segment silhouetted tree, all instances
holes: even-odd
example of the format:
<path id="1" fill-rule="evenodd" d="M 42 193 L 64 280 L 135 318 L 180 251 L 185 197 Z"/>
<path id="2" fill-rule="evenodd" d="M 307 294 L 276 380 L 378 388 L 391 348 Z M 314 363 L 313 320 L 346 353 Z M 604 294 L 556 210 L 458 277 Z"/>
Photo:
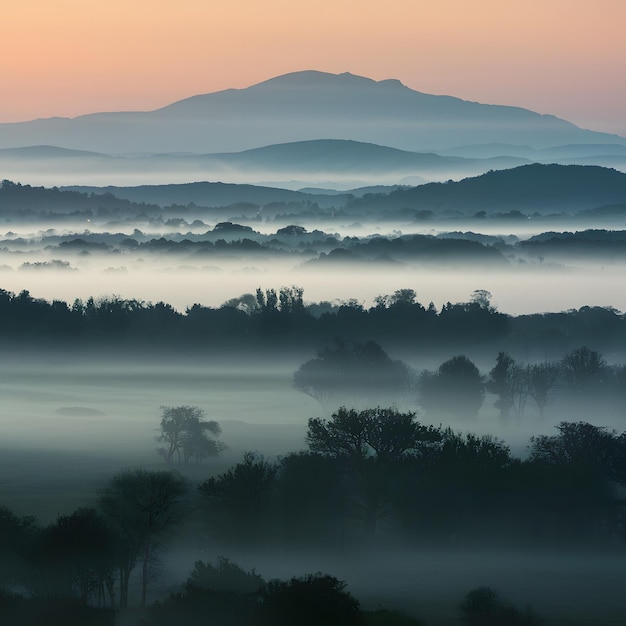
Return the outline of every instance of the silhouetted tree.
<path id="1" fill-rule="evenodd" d="M 246 293 L 238 297 L 232 298 L 222 304 L 222 308 L 227 307 L 236 309 L 248 314 L 252 314 L 257 308 L 259 305 L 256 296 L 250 293 Z"/>
<path id="2" fill-rule="evenodd" d="M 209 511 L 215 518 L 216 527 L 226 536 L 233 535 L 240 540 L 251 540 L 261 538 L 267 530 L 267 516 L 274 491 L 277 466 L 267 461 L 260 455 L 247 451 L 243 456 L 243 460 L 234 467 L 216 477 L 212 477 L 199 485 L 198 490 L 204 497 Z"/>
<path id="3" fill-rule="evenodd" d="M 511 356 L 504 352 L 499 352 L 497 358 L 495 367 L 490 371 L 489 378 L 486 384 L 487 390 L 498 396 L 495 406 L 500 410 L 500 418 L 505 419 L 509 417 L 512 410 L 519 418 L 526 392 L 525 380 L 522 374 L 522 369 Z"/>
<path id="4" fill-rule="evenodd" d="M 530 607 L 520 610 L 510 604 L 500 600 L 497 592 L 489 587 L 479 587 L 468 592 L 459 608 L 465 626 L 539 626 L 544 623 L 542 619 L 534 613 Z"/>
<path id="5" fill-rule="evenodd" d="M 341 461 L 321 454 L 306 451 L 289 454 L 281 458 L 277 478 L 277 488 L 283 523 L 282 537 L 300 544 L 304 542 L 314 544 L 323 540 L 335 543 L 343 543 L 348 485 L 345 478 Z"/>
<path id="6" fill-rule="evenodd" d="M 514 463 L 509 447 L 503 442 L 489 435 L 463 434 L 447 428 L 440 430 L 439 442 L 426 451 L 403 490 L 398 505 L 408 530 L 424 529 L 446 539 L 469 534 L 476 536 L 493 531 L 491 526 L 501 504 L 503 495 L 507 493 L 506 479 L 508 470 Z"/>
<path id="7" fill-rule="evenodd" d="M 341 407 L 329 419 L 309 418 L 306 442 L 312 451 L 335 457 L 347 457 L 356 463 L 373 456 L 382 461 L 389 462 L 400 458 L 407 453 L 418 451 L 438 440 L 439 436 L 438 430 L 430 426 L 425 426 L 416 421 L 416 414 L 411 412 L 404 413 L 392 408 L 377 408 L 358 411 Z"/>
<path id="8" fill-rule="evenodd" d="M 439 430 L 430 426 L 423 426 L 416 420 L 414 412 L 402 413 L 394 409 L 375 408 L 359 411 L 342 407 L 328 420 L 317 418 L 309 419 L 306 440 L 310 450 L 341 460 L 346 475 L 353 482 L 354 506 L 358 509 L 369 533 L 374 534 L 377 520 L 385 515 L 390 499 L 391 489 L 400 461 L 408 455 L 414 455 L 422 453 L 440 439 Z"/>
<path id="9" fill-rule="evenodd" d="M 546 407 L 551 401 L 559 379 L 559 368 L 556 364 L 550 363 L 540 363 L 527 366 L 524 374 L 529 397 L 532 399 L 537 407 L 541 419 L 543 419 Z"/>
<path id="10" fill-rule="evenodd" d="M 361 343 L 336 340 L 335 345 L 320 350 L 316 358 L 306 362 L 295 372 L 293 381 L 295 388 L 317 399 L 326 411 L 331 400 L 339 402 L 348 399 L 358 402 L 369 404 L 391 397 L 395 400 L 409 392 L 413 378 L 411 369 L 401 361 L 391 359 L 380 345 L 372 341 Z"/>
<path id="11" fill-rule="evenodd" d="M 260 626 L 292 626 L 296 624 L 303 626 L 361 626 L 363 622 L 358 602 L 345 588 L 345 583 L 327 574 L 318 573 L 298 578 L 293 578 L 288 581 L 270 581 L 261 593 L 261 601 L 259 607 Z"/>
<path id="12" fill-rule="evenodd" d="M 623 455 L 626 451 L 624 447 L 624 439 L 616 431 L 590 424 L 586 422 L 560 422 L 556 427 L 558 435 L 549 436 L 545 435 L 531 437 L 531 444 L 530 451 L 532 460 L 555 466 L 563 466 L 570 465 L 582 468 L 586 473 L 610 479 L 616 479 Z"/>
<path id="13" fill-rule="evenodd" d="M 30 586 L 28 560 L 32 542 L 38 530 L 35 517 L 29 516 L 18 516 L 8 507 L 0 504 L 0 589 L 5 585 L 19 585 Z"/>
<path id="14" fill-rule="evenodd" d="M 157 442 L 166 444 L 158 450 L 168 464 L 173 462 L 175 456 L 180 462 L 181 454 L 186 464 L 192 459 L 198 462 L 207 457 L 219 455 L 226 447 L 223 443 L 215 440 L 222 432 L 218 422 L 204 420 L 205 412 L 197 407 L 187 406 L 169 407 L 163 406 L 159 434 L 156 438 Z"/>
<path id="15" fill-rule="evenodd" d="M 105 587 L 110 595 L 111 604 L 114 576 L 113 571 L 116 565 L 115 552 L 115 537 L 103 518 L 93 508 L 81 507 L 70 515 L 59 516 L 55 523 L 43 529 L 38 542 L 37 559 L 42 579 L 45 585 L 44 593 L 48 596 L 60 595 L 67 597 L 77 597 L 84 603 L 95 598 L 100 606 L 104 602 Z"/>
<path id="16" fill-rule="evenodd" d="M 430 335 L 436 322 L 436 311 L 432 308 L 426 309 L 416 300 L 416 292 L 412 289 L 400 289 L 389 295 L 380 295 L 375 298 L 375 306 L 369 309 L 368 315 L 370 328 L 375 331 L 377 337 L 384 337 L 386 341 L 391 341 L 400 336 L 406 341 L 418 340 Z"/>
<path id="17" fill-rule="evenodd" d="M 470 302 L 477 305 L 481 308 L 487 310 L 496 310 L 491 304 L 492 293 L 487 290 L 483 289 L 477 289 L 472 292 Z"/>
<path id="18" fill-rule="evenodd" d="M 603 381 L 603 375 L 606 374 L 607 364 L 598 352 L 592 350 L 586 346 L 575 350 L 563 357 L 561 361 L 561 366 L 565 380 L 568 385 L 573 392 L 578 394 L 587 393 Z"/>
<path id="19" fill-rule="evenodd" d="M 153 552 L 166 533 L 177 523 L 182 514 L 182 498 L 187 490 L 186 481 L 178 474 L 166 471 L 151 471 L 140 469 L 118 472 L 100 492 L 98 496 L 98 507 L 111 524 L 118 528 L 126 543 L 125 561 L 120 567 L 120 606 L 125 607 L 128 603 L 128 589 L 129 577 L 137 559 L 141 558 L 141 606 L 145 606 Z"/>
<path id="20" fill-rule="evenodd" d="M 421 374 L 418 384 L 420 403 L 427 411 L 443 415 L 466 415 L 472 417 L 476 417 L 484 399 L 484 386 L 483 379 L 478 369 L 466 356 L 461 355 L 454 357 L 440 365 L 436 373 L 426 371 Z"/>
<path id="21" fill-rule="evenodd" d="M 579 538 L 593 538 L 598 526 L 614 529 L 617 522 L 615 512 L 616 496 L 615 483 L 626 484 L 625 464 L 626 452 L 626 437 L 611 430 L 584 422 L 562 422 L 557 426 L 558 434 L 551 436 L 542 435 L 531 438 L 530 462 L 545 468 L 540 488 L 552 487 L 551 497 L 546 506 L 567 520 L 563 529 L 569 533 L 578 533 Z"/>
<path id="22" fill-rule="evenodd" d="M 247 571 L 224 556 L 218 556 L 216 566 L 199 560 L 195 562 L 194 567 L 185 584 L 188 587 L 194 587 L 200 589 L 208 589 L 228 591 L 244 594 L 252 594 L 258 592 L 263 586 L 265 581 L 254 569 Z"/>

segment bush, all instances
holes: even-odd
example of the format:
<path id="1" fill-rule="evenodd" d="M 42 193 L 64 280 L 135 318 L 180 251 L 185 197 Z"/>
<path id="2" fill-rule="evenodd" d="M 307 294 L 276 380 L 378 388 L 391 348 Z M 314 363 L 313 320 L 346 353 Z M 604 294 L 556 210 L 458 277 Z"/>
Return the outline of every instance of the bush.
<path id="1" fill-rule="evenodd" d="M 468 626 L 540 626 L 544 621 L 534 613 L 530 607 L 521 610 L 499 599 L 498 593 L 490 587 L 480 587 L 470 591 L 465 597 L 459 608 L 464 623 Z"/>

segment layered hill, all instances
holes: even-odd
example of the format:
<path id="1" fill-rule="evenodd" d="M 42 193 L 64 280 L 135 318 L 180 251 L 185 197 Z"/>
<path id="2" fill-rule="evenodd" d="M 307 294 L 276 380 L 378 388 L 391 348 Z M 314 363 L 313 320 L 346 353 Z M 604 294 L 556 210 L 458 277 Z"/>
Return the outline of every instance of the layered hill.
<path id="1" fill-rule="evenodd" d="M 315 185 L 344 189 L 375 184 L 413 184 L 476 175 L 492 169 L 503 169 L 530 162 L 520 157 L 470 158 L 414 152 L 349 140 L 321 139 L 266 146 L 245 151 L 210 154 L 184 154 L 170 153 L 136 156 L 113 156 L 96 152 L 65 149 L 46 145 L 0 149 L 0 170 L 3 178 L 45 185 L 69 185 L 83 182 L 89 185 L 115 185 L 217 181 L 260 184 L 294 189 Z"/>
<path id="2" fill-rule="evenodd" d="M 465 213 L 477 211 L 494 212 L 518 211 L 546 213 L 576 213 L 607 205 L 620 205 L 626 202 L 626 174 L 612 169 L 595 166 L 532 164 L 506 170 L 488 172 L 483 175 L 455 182 L 427 184 L 407 189 L 399 189 L 385 195 L 374 194 L 352 201 L 349 207 L 351 211 L 374 210 L 382 211 L 406 209 L 425 210 L 438 214 L 455 211 Z"/>
<path id="3" fill-rule="evenodd" d="M 376 189 L 377 193 L 362 193 L 358 190 L 346 194 L 306 193 L 259 186 L 216 183 L 201 183 L 135 186 L 131 187 L 74 187 L 50 189 L 6 182 L 0 185 L 0 211 L 16 213 L 23 210 L 68 212 L 85 209 L 130 210 L 134 213 L 143 212 L 150 206 L 156 210 L 170 205 L 206 207 L 248 207 L 255 216 L 260 209 L 268 218 L 272 213 L 271 205 L 277 205 L 282 214 L 297 214 L 306 210 L 310 217 L 334 214 L 338 208 L 341 215 L 364 216 L 371 217 L 425 212 L 434 217 L 445 217 L 458 213 L 466 215 L 482 212 L 489 214 L 516 212 L 547 214 L 561 213 L 591 217 L 620 218 L 626 216 L 626 174 L 611 169 L 592 166 L 530 164 L 506 170 L 494 171 L 457 182 L 433 183 L 406 188 Z"/>

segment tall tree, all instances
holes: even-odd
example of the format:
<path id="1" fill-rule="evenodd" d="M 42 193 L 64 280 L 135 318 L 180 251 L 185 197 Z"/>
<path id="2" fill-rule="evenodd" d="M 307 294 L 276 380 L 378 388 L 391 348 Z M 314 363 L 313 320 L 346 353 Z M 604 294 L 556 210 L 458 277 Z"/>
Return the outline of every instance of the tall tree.
<path id="1" fill-rule="evenodd" d="M 114 535 L 104 520 L 94 508 L 82 507 L 70 515 L 59 516 L 56 522 L 43 529 L 38 542 L 38 559 L 41 576 L 47 596 L 59 593 L 67 597 L 76 596 L 85 604 L 91 597 L 97 599 L 98 604 L 102 606 L 106 588 L 110 595 L 110 603 L 113 604 L 113 570 L 116 565 L 115 558 L 116 547 Z"/>
<path id="2" fill-rule="evenodd" d="M 210 513 L 214 516 L 217 528 L 225 536 L 235 533 L 238 539 L 257 540 L 267 530 L 266 517 L 274 490 L 277 466 L 260 455 L 247 451 L 243 456 L 243 460 L 233 468 L 215 477 L 210 478 L 199 485 L 198 490 L 204 497 Z"/>
<path id="3" fill-rule="evenodd" d="M 510 355 L 504 352 L 499 352 L 497 356 L 496 364 L 489 374 L 489 378 L 486 384 L 487 390 L 495 394 L 498 398 L 495 403 L 496 408 L 500 410 L 500 418 L 505 419 L 509 417 L 512 411 L 519 417 L 523 407 L 523 400 L 526 394 L 526 387 L 522 369 Z"/>
<path id="4" fill-rule="evenodd" d="M 179 520 L 183 511 L 182 499 L 187 490 L 186 481 L 177 473 L 166 471 L 152 471 L 137 469 L 116 473 L 98 496 L 98 505 L 100 510 L 113 525 L 118 528 L 125 540 L 127 548 L 124 561 L 120 568 L 120 606 L 124 607 L 128 605 L 128 590 L 129 576 L 137 560 L 141 558 L 141 606 L 145 606 L 153 552 L 165 535 Z"/>
<path id="5" fill-rule="evenodd" d="M 600 354 L 586 346 L 584 346 L 565 355 L 561 361 L 561 367 L 566 381 L 571 390 L 575 393 L 580 394 L 586 393 L 592 390 L 603 381 L 603 377 L 607 372 L 607 364 Z"/>
<path id="6" fill-rule="evenodd" d="M 558 434 L 551 436 L 543 435 L 531 438 L 530 462 L 546 469 L 545 482 L 554 484 L 554 497 L 548 506 L 560 509 L 561 514 L 567 515 L 569 529 L 582 532 L 584 537 L 591 537 L 599 524 L 610 528 L 615 526 L 616 483 L 626 485 L 626 435 L 585 422 L 562 422 L 557 425 Z"/>
<path id="7" fill-rule="evenodd" d="M 552 399 L 553 394 L 559 379 L 559 367 L 553 363 L 539 363 L 526 366 L 525 377 L 528 394 L 535 404 L 542 420 L 544 417 L 546 408 Z"/>
<path id="8" fill-rule="evenodd" d="M 27 581 L 28 576 L 26 562 L 27 555 L 37 530 L 36 518 L 29 516 L 18 516 L 8 507 L 0 504 L 0 586 L 15 584 L 28 586 Z"/>
<path id="9" fill-rule="evenodd" d="M 359 411 L 342 407 L 328 420 L 317 418 L 309 419 L 306 440 L 310 450 L 339 460 L 342 464 L 346 477 L 351 481 L 355 498 L 353 504 L 371 536 L 375 533 L 377 521 L 387 514 L 393 484 L 402 465 L 401 461 L 407 457 L 422 454 L 440 440 L 440 429 L 420 424 L 411 412 L 403 413 L 391 408 L 378 408 Z"/>

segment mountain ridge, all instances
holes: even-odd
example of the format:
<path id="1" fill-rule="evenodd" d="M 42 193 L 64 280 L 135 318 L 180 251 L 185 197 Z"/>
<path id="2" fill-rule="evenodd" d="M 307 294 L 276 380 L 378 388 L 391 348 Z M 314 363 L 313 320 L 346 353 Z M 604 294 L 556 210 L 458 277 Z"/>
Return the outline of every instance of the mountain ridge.
<path id="1" fill-rule="evenodd" d="M 274 144 L 328 138 L 354 140 L 418 152 L 432 152 L 461 145 L 492 143 L 525 144 L 537 148 L 580 143 L 626 144 L 626 138 L 579 128 L 570 122 L 551 115 L 543 115 L 523 108 L 473 102 L 454 97 L 426 94 L 412 89 L 393 79 L 379 81 L 347 73 L 333 74 L 310 70 L 278 76 L 242 89 L 230 89 L 188 97 L 152 111 L 112 112 L 92 113 L 74 118 L 50 118 L 0 125 L 0 148 L 47 144 L 88 151 L 120 154 L 127 153 L 183 152 L 212 153 L 238 151 Z"/>
<path id="2" fill-rule="evenodd" d="M 453 211 L 469 212 L 474 211 L 499 212 L 518 211 L 543 213 L 574 212 L 589 210 L 604 205 L 626 203 L 626 173 L 598 166 L 543 164 L 534 163 L 509 169 L 493 171 L 474 177 L 469 177 L 457 182 L 441 183 L 431 183 L 407 189 L 400 189 L 383 196 L 364 197 L 350 202 L 354 210 L 378 206 L 385 210 L 390 210 L 402 208 L 434 211 L 438 214 Z"/>
<path id="3" fill-rule="evenodd" d="M 391 147 L 349 140 L 319 139 L 313 140 L 269 145 L 244 151 L 209 154 L 165 154 L 130 156 L 115 156 L 48 146 L 35 146 L 0 150 L 0 170 L 5 178 L 37 183 L 69 185 L 82 183 L 92 185 L 109 180 L 104 184 L 171 182 L 191 182 L 195 180 L 208 180 L 268 185 L 271 180 L 296 181 L 301 180 L 306 187 L 325 181 L 334 181 L 343 188 L 376 184 L 391 184 L 424 182 L 431 180 L 444 180 L 478 174 L 488 170 L 519 165 L 529 160 L 516 157 L 500 157 L 492 159 L 476 159 L 406 151 Z M 69 179 L 67 170 L 75 179 Z"/>
<path id="4" fill-rule="evenodd" d="M 197 206 L 218 207 L 244 202 L 258 203 L 289 202 L 317 203 L 328 206 L 344 207 L 350 215 L 363 211 L 379 214 L 397 211 L 432 211 L 433 215 L 445 216 L 456 211 L 468 214 L 479 211 L 490 213 L 513 211 L 552 213 L 560 211 L 571 213 L 610 208 L 615 215 L 626 216 L 626 174 L 611 169 L 594 166 L 572 166 L 532 164 L 505 170 L 493 171 L 457 182 L 433 183 L 381 193 L 369 194 L 359 198 L 350 192 L 334 195 L 290 191 L 259 186 L 201 182 L 184 184 L 142 185 L 131 187 L 103 186 L 75 186 L 50 188 L 23 186 L 10 183 L 0 185 L 0 210 L 41 207 L 42 211 L 58 206 L 68 210 L 90 207 L 98 207 L 101 201 L 115 205 L 114 197 L 123 204 L 129 202 L 163 206 L 174 204 L 185 206 L 193 202 Z"/>

